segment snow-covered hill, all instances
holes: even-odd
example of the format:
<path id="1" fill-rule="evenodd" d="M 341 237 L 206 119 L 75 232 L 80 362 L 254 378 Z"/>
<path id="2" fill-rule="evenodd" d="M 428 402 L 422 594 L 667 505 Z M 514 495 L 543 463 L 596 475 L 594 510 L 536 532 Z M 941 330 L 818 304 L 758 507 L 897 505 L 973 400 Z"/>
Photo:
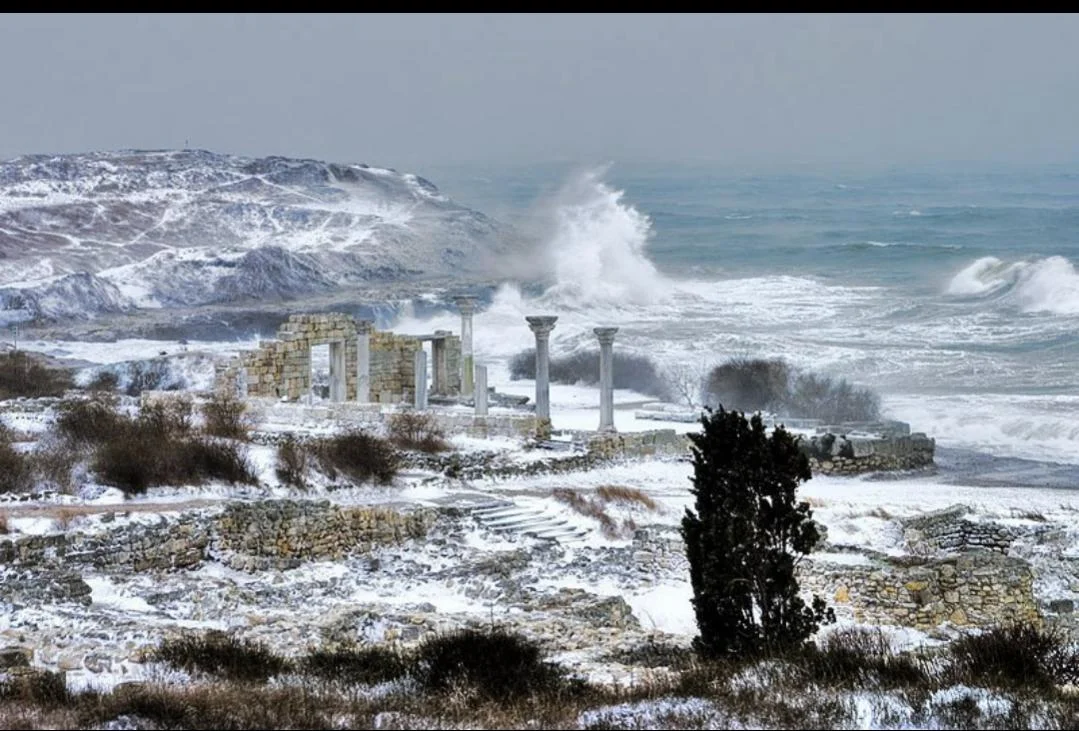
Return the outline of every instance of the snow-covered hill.
<path id="1" fill-rule="evenodd" d="M 486 260 L 504 250 L 509 233 L 492 220 L 443 196 L 434 185 L 419 176 L 366 166 L 274 157 L 251 159 L 196 150 L 136 151 L 22 157 L 0 163 L 0 319 L 67 318 L 148 308 L 265 301 L 362 287 L 369 283 L 456 276 L 468 262 Z"/>

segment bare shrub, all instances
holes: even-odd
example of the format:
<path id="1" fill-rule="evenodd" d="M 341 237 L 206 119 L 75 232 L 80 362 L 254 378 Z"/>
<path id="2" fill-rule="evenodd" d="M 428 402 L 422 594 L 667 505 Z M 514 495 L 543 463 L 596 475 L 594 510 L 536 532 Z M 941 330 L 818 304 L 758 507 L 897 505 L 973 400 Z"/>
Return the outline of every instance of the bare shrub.
<path id="1" fill-rule="evenodd" d="M 668 401 L 673 395 L 667 378 L 661 373 L 652 360 L 646 357 L 615 351 L 612 364 L 614 388 L 628 389 Z M 599 381 L 599 350 L 589 350 L 551 359 L 549 365 L 549 378 L 554 383 L 596 385 Z M 535 349 L 529 349 L 516 354 L 510 361 L 511 380 L 535 379 Z"/>
<path id="2" fill-rule="evenodd" d="M 398 472 L 400 461 L 399 455 L 388 440 L 357 429 L 321 440 L 315 446 L 319 466 L 332 480 L 341 474 L 357 483 L 361 483 L 373 480 L 381 484 L 390 484 Z"/>
<path id="3" fill-rule="evenodd" d="M 206 437 L 164 438 L 135 421 L 122 438 L 108 441 L 98 446 L 93 459 L 93 468 L 103 483 L 118 487 L 128 496 L 144 493 L 150 486 L 202 484 L 210 480 L 219 479 L 234 483 L 255 483 L 257 479 L 245 454 L 234 443 L 218 441 Z"/>
<path id="4" fill-rule="evenodd" d="M 92 392 L 100 392 L 113 393 L 118 389 L 119 383 L 119 377 L 114 371 L 108 370 L 99 370 L 87 384 L 86 389 Z"/>
<path id="5" fill-rule="evenodd" d="M 0 356 L 0 399 L 7 399 L 23 397 L 32 398 L 61 396 L 73 384 L 71 371 L 64 369 L 51 368 L 45 365 L 37 358 L 23 351 L 13 351 Z"/>
<path id="6" fill-rule="evenodd" d="M 10 532 L 9 527 L 8 521 L 8 517 L 7 513 L 0 513 L 0 534 L 6 534 Z"/>
<path id="7" fill-rule="evenodd" d="M 28 457 L 15 448 L 10 430 L 0 422 L 0 493 L 27 492 L 34 486 L 33 473 Z"/>
<path id="8" fill-rule="evenodd" d="M 76 447 L 99 443 L 114 437 L 125 428 L 126 417 L 118 413 L 115 400 L 99 394 L 94 398 L 87 400 L 65 400 L 58 405 L 55 427 L 60 436 Z"/>
<path id="9" fill-rule="evenodd" d="M 306 490 L 311 458 L 311 449 L 305 444 L 296 439 L 293 434 L 288 434 L 284 440 L 278 445 L 276 457 L 276 474 L 281 483 Z"/>
<path id="10" fill-rule="evenodd" d="M 488 699 L 504 702 L 535 694 L 556 690 L 564 685 L 565 681 L 557 667 L 544 661 L 541 648 L 535 641 L 500 629 L 485 630 L 463 629 L 449 634 L 433 636 L 417 647 L 411 673 L 423 689 L 434 692 L 449 691 L 463 686 Z"/>
<path id="11" fill-rule="evenodd" d="M 708 374 L 704 388 L 708 404 L 721 405 L 728 410 L 735 409 L 746 412 L 776 410 L 786 401 L 791 370 L 788 364 L 780 359 L 755 359 L 739 357 L 731 359 L 716 367 Z"/>
<path id="12" fill-rule="evenodd" d="M 189 436 L 193 429 L 193 405 L 190 398 L 182 396 L 157 399 L 144 405 L 140 410 L 137 420 L 140 430 L 147 434 L 165 439 L 179 439 Z"/>
<path id="13" fill-rule="evenodd" d="M 202 634 L 185 634 L 179 637 L 164 640 L 152 654 L 154 659 L 191 672 L 195 671 L 233 680 L 250 681 L 264 681 L 290 669 L 290 663 L 272 652 L 262 643 L 238 638 L 217 630 L 210 630 Z"/>
<path id="14" fill-rule="evenodd" d="M 405 654 L 395 649 L 376 646 L 349 646 L 330 649 L 319 649 L 310 651 L 300 663 L 300 667 L 306 674 L 328 680 L 351 684 L 372 684 L 394 680 L 406 674 L 409 660 Z"/>
<path id="15" fill-rule="evenodd" d="M 388 427 L 390 439 L 397 448 L 408 450 L 415 450 L 430 453 L 435 453 L 448 450 L 450 446 L 446 440 L 444 431 L 439 426 L 433 414 L 420 411 L 403 411 L 391 415 L 388 421 Z"/>
<path id="16" fill-rule="evenodd" d="M 980 634 L 964 636 L 949 646 L 951 661 L 949 670 L 955 681 L 972 685 L 987 684 L 992 686 L 1050 688 L 1054 685 L 1079 682 L 1079 648 L 1060 631 L 1023 624 L 996 627 Z"/>
<path id="17" fill-rule="evenodd" d="M 241 400 L 229 395 L 215 394 L 201 407 L 201 412 L 204 419 L 204 432 L 212 436 L 248 441 L 252 424 L 246 404 Z"/>
<path id="18" fill-rule="evenodd" d="M 711 406 L 722 406 L 726 409 L 747 412 L 768 411 L 798 418 L 814 418 L 830 422 L 871 421 L 880 419 L 880 398 L 872 391 L 855 387 L 845 380 L 809 373 L 798 372 L 782 359 L 756 359 L 740 357 L 729 360 L 714 368 L 707 376 L 704 388 L 706 402 Z"/>
<path id="19" fill-rule="evenodd" d="M 33 452 L 26 456 L 37 479 L 42 485 L 66 493 L 71 493 L 75 488 L 74 471 L 80 460 L 80 454 L 72 444 L 57 435 L 49 433 L 42 438 Z"/>

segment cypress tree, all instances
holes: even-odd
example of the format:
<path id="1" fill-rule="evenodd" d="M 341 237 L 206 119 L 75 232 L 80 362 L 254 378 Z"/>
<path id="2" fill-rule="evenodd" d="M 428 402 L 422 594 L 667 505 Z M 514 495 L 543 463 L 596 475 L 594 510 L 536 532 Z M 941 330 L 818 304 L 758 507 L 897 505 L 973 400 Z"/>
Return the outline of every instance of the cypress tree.
<path id="1" fill-rule="evenodd" d="M 727 412 L 722 408 L 701 415 L 702 431 L 691 434 L 694 471 L 692 493 L 696 499 L 695 510 L 687 509 L 681 525 L 694 595 L 693 603 L 700 635 L 695 641 L 696 650 L 706 657 L 745 656 L 765 651 L 778 652 L 801 647 L 823 621 L 833 621 L 834 615 L 817 596 L 809 608 L 801 598 L 795 572 L 798 560 L 813 549 L 821 538 L 807 502 L 796 501 L 796 487 L 811 477 L 808 459 L 799 448 L 796 438 L 779 425 L 768 436 L 759 413 L 748 420 L 738 411 Z"/>

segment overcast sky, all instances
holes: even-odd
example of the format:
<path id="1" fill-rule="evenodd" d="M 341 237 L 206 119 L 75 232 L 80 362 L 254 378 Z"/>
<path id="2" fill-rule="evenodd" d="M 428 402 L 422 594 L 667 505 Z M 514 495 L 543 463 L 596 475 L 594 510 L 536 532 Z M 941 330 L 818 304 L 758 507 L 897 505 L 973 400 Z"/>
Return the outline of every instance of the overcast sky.
<path id="1" fill-rule="evenodd" d="M 0 15 L 0 76 L 3 80 L 0 156 L 110 149 L 195 147 L 248 155 L 287 155 L 415 169 L 455 163 L 698 161 L 743 165 L 835 164 L 872 166 L 947 161 L 1079 161 L 1079 16 L 680 15 L 674 16 L 486 15 Z"/>

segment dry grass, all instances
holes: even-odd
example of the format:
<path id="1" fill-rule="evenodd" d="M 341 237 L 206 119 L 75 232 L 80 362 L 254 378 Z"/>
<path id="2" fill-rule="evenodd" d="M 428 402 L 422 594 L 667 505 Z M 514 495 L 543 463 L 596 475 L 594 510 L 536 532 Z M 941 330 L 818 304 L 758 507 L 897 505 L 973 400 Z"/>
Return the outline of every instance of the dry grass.
<path id="1" fill-rule="evenodd" d="M 633 518 L 624 518 L 620 523 L 608 513 L 608 506 L 612 503 L 627 505 L 640 505 L 652 511 L 658 510 L 658 506 L 650 497 L 638 490 L 619 486 L 607 485 L 596 488 L 595 497 L 589 497 L 576 490 L 564 488 L 556 488 L 551 494 L 554 499 L 566 505 L 578 513 L 597 521 L 604 536 L 612 540 L 630 537 L 638 527 Z"/>
<path id="2" fill-rule="evenodd" d="M 6 512 L 2 512 L 0 515 L 0 534 L 5 534 L 9 533 L 8 516 Z"/>
<path id="3" fill-rule="evenodd" d="M 640 490 L 618 485 L 602 485 L 596 488 L 597 497 L 604 501 L 609 502 L 629 504 L 638 504 L 650 511 L 658 511 L 658 504 L 649 496 Z"/>
<path id="4" fill-rule="evenodd" d="M 71 506 L 62 506 L 55 510 L 53 519 L 57 526 L 65 532 L 69 530 L 74 522 L 86 514 L 77 507 Z"/>

